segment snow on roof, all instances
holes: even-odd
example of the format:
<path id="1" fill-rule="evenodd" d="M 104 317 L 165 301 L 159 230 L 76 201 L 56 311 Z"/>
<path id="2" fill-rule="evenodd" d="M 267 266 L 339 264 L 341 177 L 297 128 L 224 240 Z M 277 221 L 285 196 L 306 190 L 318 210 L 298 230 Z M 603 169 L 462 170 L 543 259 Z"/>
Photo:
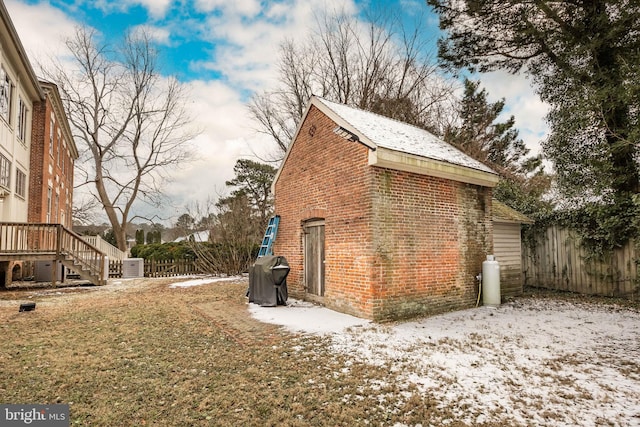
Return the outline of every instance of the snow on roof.
<path id="1" fill-rule="evenodd" d="M 365 138 L 377 147 L 381 147 L 393 150 L 474 169 L 489 173 L 496 174 L 493 170 L 425 130 L 393 119 L 345 105 L 329 101 L 319 97 L 314 97 L 311 101 L 316 100 L 331 110 L 351 126 L 355 132 L 361 139 Z"/>
<path id="2" fill-rule="evenodd" d="M 210 232 L 209 230 L 205 230 L 203 231 L 199 231 L 189 234 L 189 235 L 176 238 L 173 242 L 179 242 L 186 241 L 190 239 L 197 242 L 209 242 Z"/>

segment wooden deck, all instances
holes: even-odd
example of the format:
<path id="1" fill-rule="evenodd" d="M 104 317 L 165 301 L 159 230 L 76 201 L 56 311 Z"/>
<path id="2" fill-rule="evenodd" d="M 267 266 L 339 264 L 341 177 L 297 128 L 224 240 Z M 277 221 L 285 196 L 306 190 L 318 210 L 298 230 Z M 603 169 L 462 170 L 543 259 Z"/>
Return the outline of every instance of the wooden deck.
<path id="1" fill-rule="evenodd" d="M 107 256 L 98 249 L 84 240 L 78 235 L 59 224 L 25 223 L 0 223 L 0 262 L 13 261 L 35 261 L 40 260 L 59 261 L 68 268 L 74 271 L 84 280 L 88 280 L 97 285 L 105 285 L 108 275 Z M 57 276 L 57 263 L 53 263 L 52 279 L 54 283 Z"/>

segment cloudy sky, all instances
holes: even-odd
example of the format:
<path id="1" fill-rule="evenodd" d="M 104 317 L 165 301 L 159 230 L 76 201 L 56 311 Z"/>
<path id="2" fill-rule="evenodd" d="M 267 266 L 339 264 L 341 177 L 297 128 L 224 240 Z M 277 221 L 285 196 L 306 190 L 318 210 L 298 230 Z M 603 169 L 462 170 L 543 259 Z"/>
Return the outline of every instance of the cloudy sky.
<path id="1" fill-rule="evenodd" d="M 91 26 L 109 39 L 116 40 L 129 29 L 142 25 L 153 34 L 161 50 L 163 72 L 174 75 L 189 86 L 196 125 L 205 131 L 195 141 L 199 153 L 197 161 L 173 173 L 173 182 L 164 190 L 171 200 L 162 215 L 168 218 L 167 225 L 194 203 L 216 198 L 225 191 L 224 181 L 233 178 L 233 167 L 237 159 L 261 157 L 273 147 L 268 139 L 258 133 L 247 111 L 246 102 L 253 92 L 270 88 L 277 77 L 276 62 L 278 47 L 284 37 L 303 36 L 313 25 L 315 13 L 322 10 L 344 9 L 362 17 L 369 8 L 392 7 L 408 17 L 429 9 L 423 0 L 277 0 L 271 1 L 249 0 L 115 0 L 52 0 L 48 1 L 4 0 L 13 22 L 32 63 L 47 63 L 49 57 L 63 55 L 65 51 L 64 40 L 70 36 L 78 25 Z M 546 109 L 533 93 L 527 79 L 494 73 L 481 78 L 492 99 L 506 98 L 508 113 L 515 115 L 520 136 L 536 152 L 547 130 L 543 119 Z M 423 22 L 438 37 L 437 17 L 432 15 Z"/>

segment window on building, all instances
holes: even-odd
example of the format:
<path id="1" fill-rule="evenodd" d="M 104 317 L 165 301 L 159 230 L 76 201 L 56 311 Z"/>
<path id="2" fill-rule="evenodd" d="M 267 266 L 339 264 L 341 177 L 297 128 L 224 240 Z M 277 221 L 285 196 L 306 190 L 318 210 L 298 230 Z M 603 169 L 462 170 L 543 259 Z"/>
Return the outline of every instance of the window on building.
<path id="1" fill-rule="evenodd" d="M 52 198 L 52 188 L 50 187 L 48 188 L 47 197 L 47 205 L 46 222 L 49 223 L 51 222 L 51 218 Z"/>
<path id="2" fill-rule="evenodd" d="M 55 196 L 54 203 L 54 207 L 53 212 L 54 216 L 53 217 L 53 221 L 54 223 L 58 221 L 59 202 L 59 194 L 56 194 Z"/>
<path id="3" fill-rule="evenodd" d="M 27 120 L 28 112 L 27 107 L 23 100 L 19 98 L 18 120 L 17 127 L 17 134 L 20 141 L 26 144 L 27 132 L 27 125 L 28 121 Z"/>
<path id="4" fill-rule="evenodd" d="M 53 118 L 54 117 L 51 117 L 50 122 L 50 130 L 49 134 L 50 140 L 49 150 L 49 154 L 53 157 L 54 138 L 54 134 L 55 122 Z"/>
<path id="5" fill-rule="evenodd" d="M 9 160 L 4 156 L 0 153 L 0 186 L 4 187 L 9 190 L 10 182 L 10 178 L 11 164 Z"/>
<path id="6" fill-rule="evenodd" d="M 26 194 L 26 179 L 27 179 L 26 175 L 22 170 L 18 169 L 16 169 L 16 186 L 15 191 L 17 195 L 23 198 L 25 198 Z"/>
<path id="7" fill-rule="evenodd" d="M 13 85 L 9 76 L 4 69 L 5 68 L 0 67 L 0 116 L 8 123 L 10 123 L 12 94 L 13 90 Z"/>
<path id="8" fill-rule="evenodd" d="M 59 167 L 61 166 L 62 150 L 61 151 L 62 145 L 62 141 L 61 132 L 59 128 L 58 127 L 57 140 L 56 152 L 57 158 L 57 163 Z"/>

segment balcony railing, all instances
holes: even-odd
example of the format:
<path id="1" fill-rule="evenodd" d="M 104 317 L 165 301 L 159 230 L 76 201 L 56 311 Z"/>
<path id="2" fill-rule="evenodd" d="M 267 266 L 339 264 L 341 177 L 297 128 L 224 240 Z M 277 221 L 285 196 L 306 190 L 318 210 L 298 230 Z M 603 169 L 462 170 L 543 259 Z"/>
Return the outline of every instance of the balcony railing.
<path id="1" fill-rule="evenodd" d="M 41 259 L 61 261 L 64 265 L 78 273 L 81 278 L 88 280 L 97 285 L 105 284 L 108 272 L 107 258 L 104 253 L 84 240 L 78 235 L 59 224 L 29 223 L 0 223 L 0 260 L 36 260 Z"/>

